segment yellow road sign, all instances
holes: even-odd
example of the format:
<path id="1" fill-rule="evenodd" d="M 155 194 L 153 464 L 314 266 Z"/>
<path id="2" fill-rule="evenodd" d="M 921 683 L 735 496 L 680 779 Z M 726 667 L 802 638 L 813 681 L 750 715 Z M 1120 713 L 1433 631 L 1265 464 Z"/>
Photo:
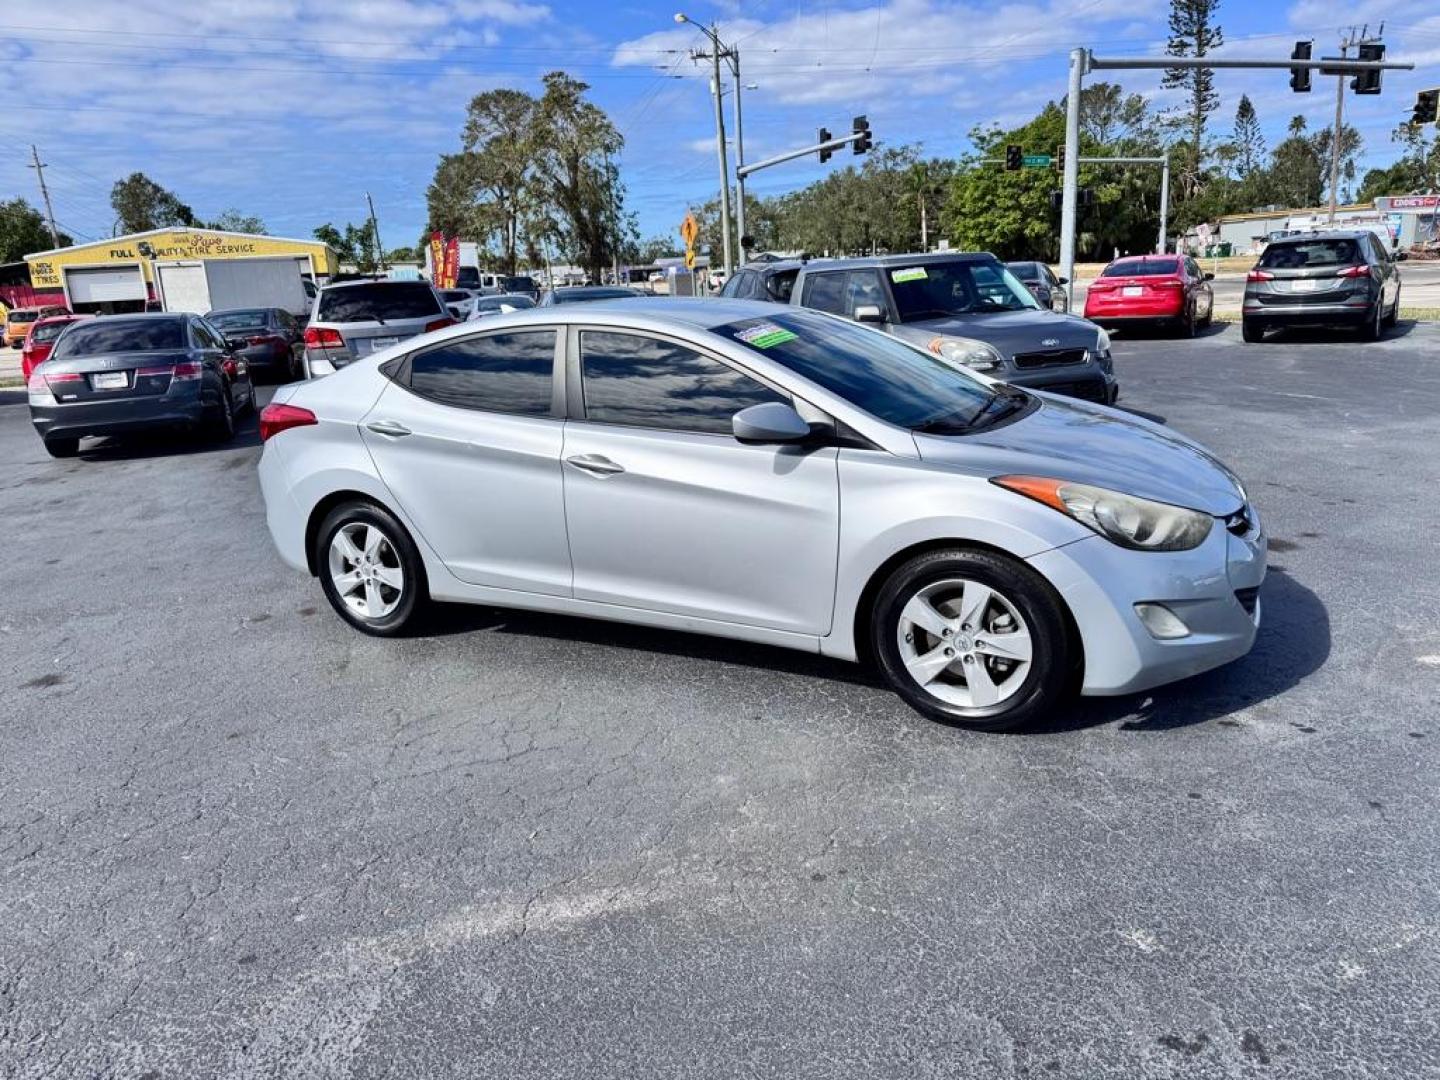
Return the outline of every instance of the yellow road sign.
<path id="1" fill-rule="evenodd" d="M 687 248 L 693 247 L 699 232 L 698 224 L 693 215 L 687 212 L 686 216 L 680 227 L 680 234 L 686 244 Z"/>
<path id="2" fill-rule="evenodd" d="M 693 270 L 695 263 L 695 253 L 693 248 L 687 248 L 684 258 L 686 268 Z"/>

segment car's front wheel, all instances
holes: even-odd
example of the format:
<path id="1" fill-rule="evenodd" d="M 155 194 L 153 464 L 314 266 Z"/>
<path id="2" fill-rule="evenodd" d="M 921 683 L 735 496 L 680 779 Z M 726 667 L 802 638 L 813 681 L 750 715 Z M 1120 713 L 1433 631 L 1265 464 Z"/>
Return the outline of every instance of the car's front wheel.
<path id="1" fill-rule="evenodd" d="M 317 532 L 314 559 L 326 597 L 340 616 L 364 633 L 380 636 L 396 636 L 415 626 L 422 614 L 429 596 L 420 555 L 405 529 L 390 513 L 372 504 L 356 502 L 339 506 L 328 514 Z"/>
<path id="2" fill-rule="evenodd" d="M 1052 712 L 1066 696 L 1073 655 L 1061 602 L 1049 585 L 1032 570 L 1017 561 L 991 552 L 957 548 L 924 553 L 900 566 L 885 583 L 877 598 L 871 624 L 872 646 L 881 670 L 897 693 L 921 713 L 937 721 L 985 731 L 1009 731 L 1023 727 Z"/>

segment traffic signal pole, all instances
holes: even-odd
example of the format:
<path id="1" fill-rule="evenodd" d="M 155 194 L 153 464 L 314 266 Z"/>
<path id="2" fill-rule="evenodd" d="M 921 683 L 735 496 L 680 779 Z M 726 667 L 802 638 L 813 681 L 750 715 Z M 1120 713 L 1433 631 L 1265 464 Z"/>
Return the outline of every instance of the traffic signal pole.
<path id="1" fill-rule="evenodd" d="M 1221 57 L 1096 57 L 1086 48 L 1075 48 L 1070 55 L 1069 85 L 1066 106 L 1066 147 L 1062 193 L 1060 244 L 1060 261 L 1062 275 L 1073 280 L 1076 232 L 1076 200 L 1078 188 L 1080 95 L 1084 76 L 1095 70 L 1162 70 L 1178 68 L 1265 70 L 1325 69 L 1327 74 L 1356 75 L 1387 70 L 1414 70 L 1414 63 L 1344 59 L 1248 59 Z"/>

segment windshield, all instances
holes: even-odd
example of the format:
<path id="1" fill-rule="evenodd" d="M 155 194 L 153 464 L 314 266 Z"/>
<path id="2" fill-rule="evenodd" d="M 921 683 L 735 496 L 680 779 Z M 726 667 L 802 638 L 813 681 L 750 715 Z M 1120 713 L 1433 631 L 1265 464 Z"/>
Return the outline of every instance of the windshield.
<path id="1" fill-rule="evenodd" d="M 554 303 L 560 303 L 634 297 L 641 294 L 634 290 L 621 287 L 606 288 L 602 287 L 588 287 L 584 288 L 562 289 L 557 291 L 554 295 Z"/>
<path id="2" fill-rule="evenodd" d="M 111 317 L 91 322 L 76 323 L 57 343 L 52 354 L 54 360 L 117 352 L 175 350 L 185 348 L 184 322 L 174 318 L 159 318 L 126 320 Z"/>
<path id="3" fill-rule="evenodd" d="M 205 319 L 218 329 L 224 330 L 264 326 L 267 321 L 267 313 L 263 308 L 253 310 L 237 310 L 209 313 Z"/>
<path id="4" fill-rule="evenodd" d="M 972 260 L 951 262 L 929 262 L 911 267 L 895 266 L 886 268 L 901 322 L 905 322 L 963 314 L 978 314 L 1037 309 L 1038 305 L 1034 298 L 1012 273 L 998 263 Z"/>
<path id="5" fill-rule="evenodd" d="M 1272 269 L 1301 269 L 1319 267 L 1348 266 L 1363 262 L 1358 245 L 1352 239 L 1328 239 L 1297 242 L 1273 243 L 1265 249 L 1259 262 L 1260 267 Z"/>
<path id="6" fill-rule="evenodd" d="M 479 287 L 481 282 L 478 268 L 472 267 L 459 267 L 457 271 L 456 284 L 465 287 Z"/>
<path id="7" fill-rule="evenodd" d="M 1020 392 L 997 392 L 950 364 L 881 333 L 847 321 L 817 313 L 793 311 L 718 326 L 712 331 L 780 364 L 879 419 L 906 429 L 937 434 L 959 434 L 971 429 L 983 417 L 1001 415 L 997 405 L 1025 400 Z"/>
<path id="8" fill-rule="evenodd" d="M 1113 262 L 1102 271 L 1101 277 L 1173 276 L 1178 272 L 1178 260 L 1174 258 L 1151 259 Z"/>
<path id="9" fill-rule="evenodd" d="M 471 299 L 471 293 L 461 290 L 445 290 L 442 295 L 447 302 L 463 302 Z"/>
<path id="10" fill-rule="evenodd" d="M 444 314 L 431 287 L 423 283 L 386 282 L 373 284 L 345 286 L 325 290 L 320 296 L 317 318 L 319 322 L 342 323 L 420 319 Z"/>
<path id="11" fill-rule="evenodd" d="M 70 324 L 67 322 L 56 322 L 37 325 L 31 332 L 31 341 L 36 342 L 44 342 L 53 341 Z"/>
<path id="12" fill-rule="evenodd" d="M 476 305 L 477 310 L 484 312 L 498 311 L 503 312 L 534 308 L 536 304 L 527 296 L 503 296 L 484 298 L 478 301 Z"/>
<path id="13" fill-rule="evenodd" d="M 523 293 L 533 291 L 536 287 L 533 279 L 528 276 L 503 277 L 500 283 L 502 288 L 507 292 L 514 292 Z"/>
<path id="14" fill-rule="evenodd" d="M 32 322 L 36 320 L 38 314 L 35 310 L 21 309 L 17 309 L 9 312 L 7 318 L 9 323 Z"/>
<path id="15" fill-rule="evenodd" d="M 1037 264 L 1032 262 L 1006 263 L 1010 272 L 1023 281 L 1034 281 L 1039 280 L 1041 276 Z"/>

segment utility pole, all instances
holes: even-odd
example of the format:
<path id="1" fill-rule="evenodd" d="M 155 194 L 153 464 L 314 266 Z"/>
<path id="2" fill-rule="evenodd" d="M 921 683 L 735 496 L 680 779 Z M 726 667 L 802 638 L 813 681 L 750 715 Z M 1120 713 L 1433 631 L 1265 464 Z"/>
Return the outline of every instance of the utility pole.
<path id="1" fill-rule="evenodd" d="M 1070 282 L 1074 282 L 1074 267 L 1079 158 L 1079 135 L 1080 101 L 1083 76 L 1088 73 L 1090 58 L 1089 50 L 1079 48 L 1071 50 L 1065 130 L 1065 156 L 1062 178 L 1062 198 L 1060 232 L 1060 253 L 1061 275 Z"/>
<path id="2" fill-rule="evenodd" d="M 366 192 L 366 197 L 375 245 L 378 265 L 382 271 L 387 270 L 383 246 L 381 242 L 373 201 L 369 192 Z"/>
<path id="3" fill-rule="evenodd" d="M 737 193 L 736 220 L 737 266 L 746 262 L 746 249 L 744 244 L 745 228 L 745 183 L 744 176 L 738 172 L 744 165 L 741 96 L 742 88 L 738 50 L 732 45 L 728 50 L 734 83 L 733 98 L 736 143 Z"/>
<path id="4" fill-rule="evenodd" d="M 32 143 L 32 163 L 29 167 L 36 170 L 43 201 L 45 205 L 49 229 L 54 247 L 60 248 L 59 237 L 50 197 L 43 173 L 44 165 L 39 159 L 37 147 Z"/>
<path id="5" fill-rule="evenodd" d="M 720 62 L 722 58 L 733 61 L 736 74 L 736 110 L 738 127 L 739 109 L 738 59 L 733 50 L 723 45 L 714 24 L 709 27 L 694 22 L 682 13 L 676 13 L 674 19 L 677 24 L 691 23 L 709 38 L 712 47 L 710 52 L 692 51 L 691 60 L 711 59 L 712 63 L 712 75 L 711 86 L 714 97 L 714 107 L 720 187 L 721 227 L 723 259 L 722 268 L 727 275 L 733 266 L 732 249 L 730 195 L 724 126 Z"/>
<path id="6" fill-rule="evenodd" d="M 1331 149 L 1330 188 L 1327 223 L 1334 225 L 1337 210 L 1343 116 L 1344 92 L 1346 76 L 1337 76 L 1336 106 Z M 1353 26 L 1340 43 L 1340 54 L 1342 60 L 1348 57 L 1348 51 L 1352 44 L 1358 44 Z"/>

